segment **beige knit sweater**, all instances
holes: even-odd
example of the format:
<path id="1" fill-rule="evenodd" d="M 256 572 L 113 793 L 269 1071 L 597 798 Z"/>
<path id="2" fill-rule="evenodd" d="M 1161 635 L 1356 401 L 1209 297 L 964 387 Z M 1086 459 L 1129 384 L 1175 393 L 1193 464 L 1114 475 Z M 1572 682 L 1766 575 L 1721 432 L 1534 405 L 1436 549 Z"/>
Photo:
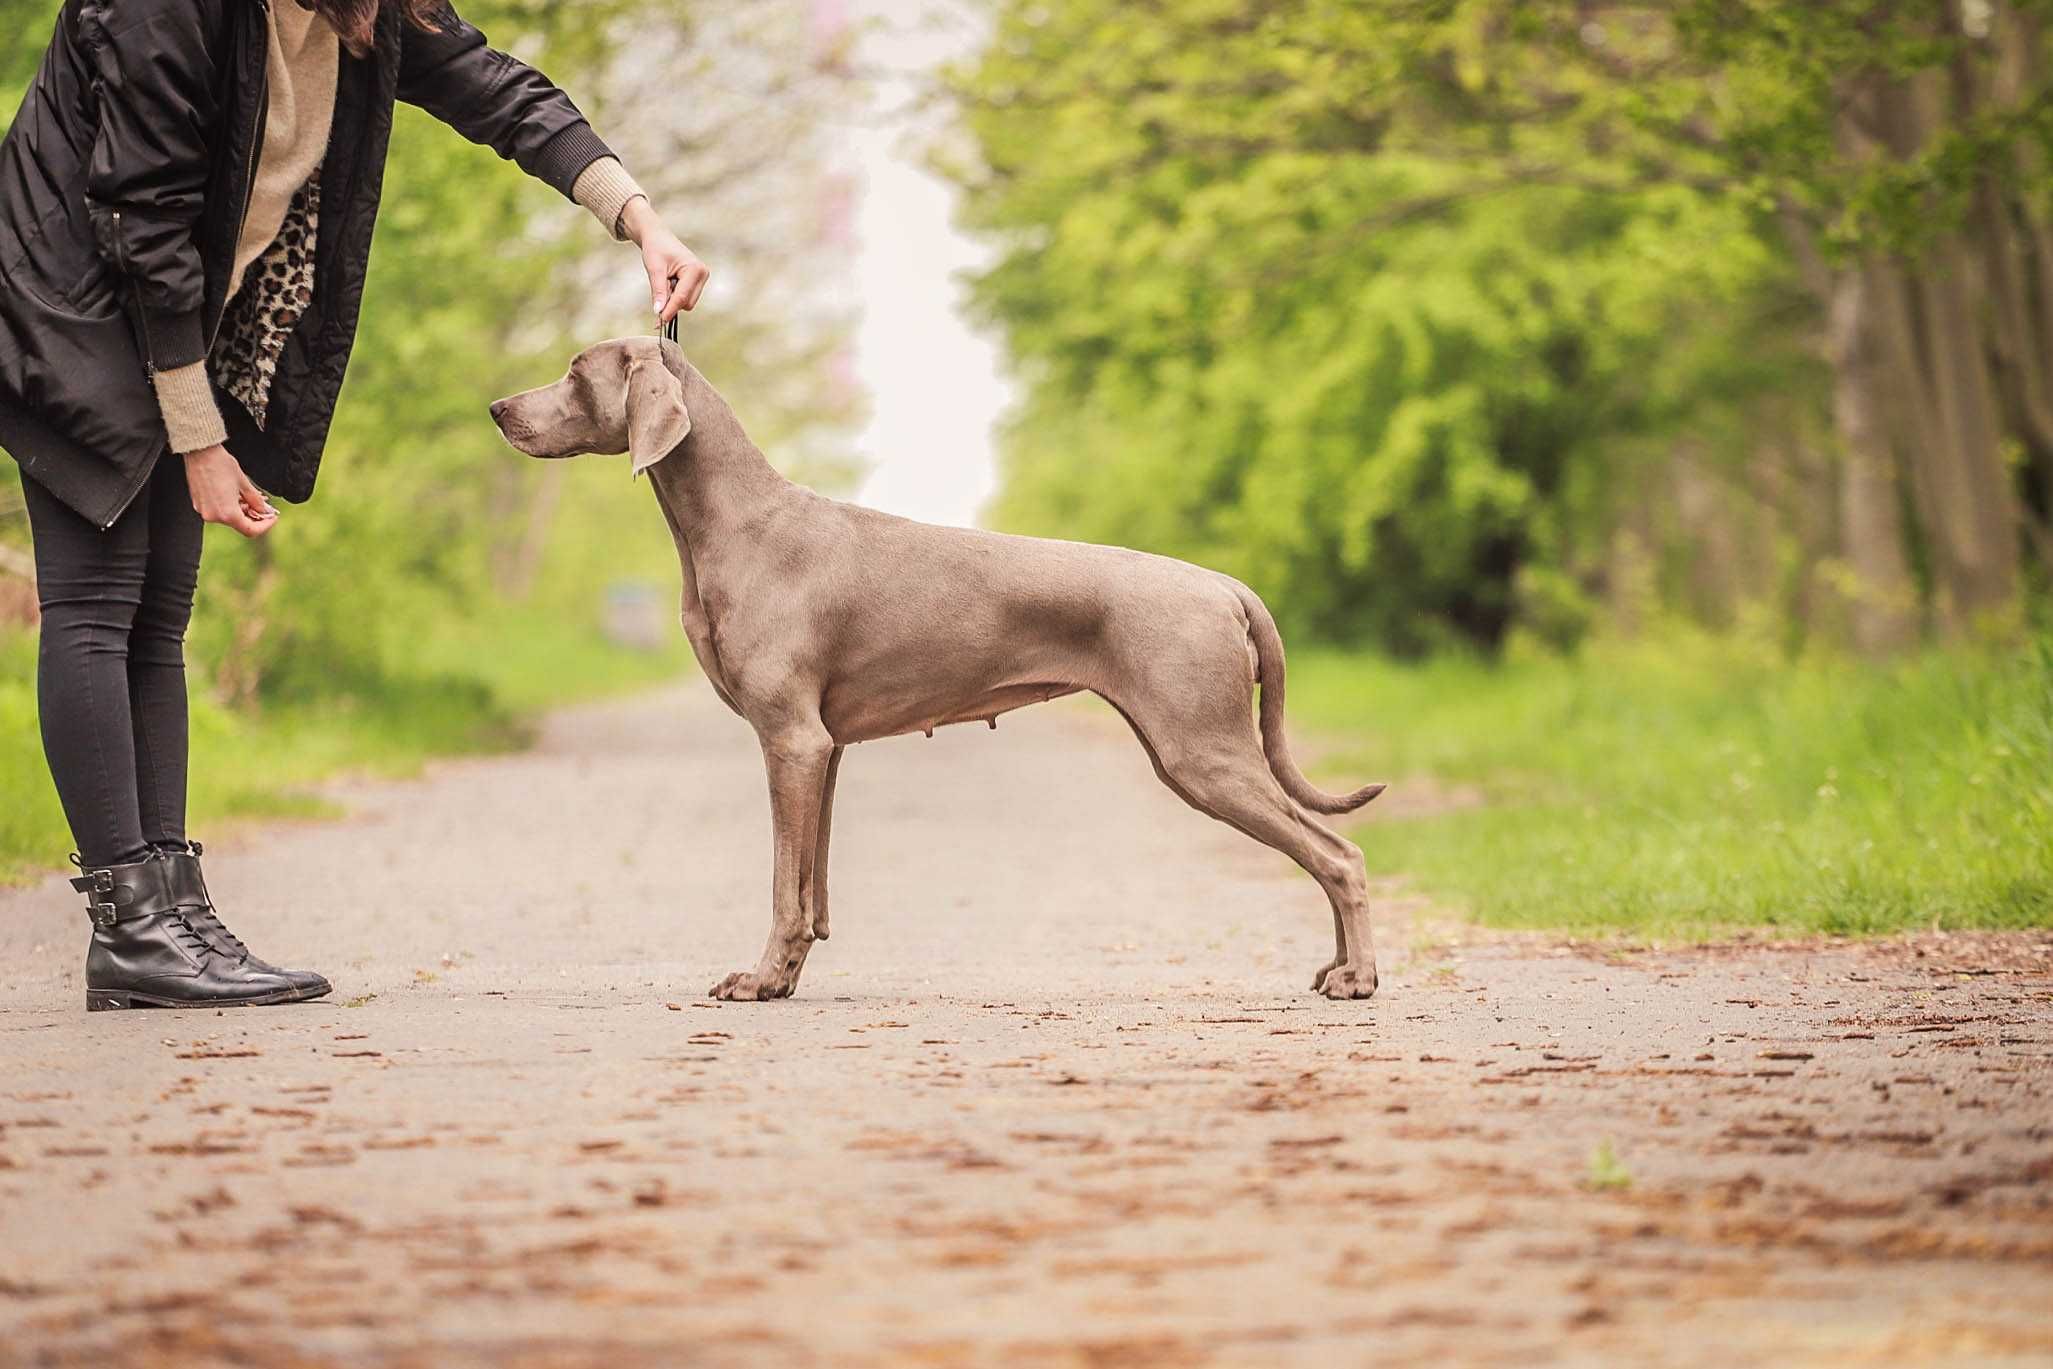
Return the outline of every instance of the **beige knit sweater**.
<path id="1" fill-rule="evenodd" d="M 340 55 L 339 38 L 326 20 L 292 0 L 277 0 L 269 7 L 268 114 L 244 226 L 237 245 L 229 293 L 232 297 L 250 266 L 267 251 L 280 232 L 295 193 L 319 169 L 327 148 L 335 104 Z M 225 442 L 226 433 L 204 360 L 155 374 L 153 378 L 171 450 L 183 454 Z M 617 239 L 624 237 L 621 219 L 627 203 L 642 192 L 616 159 L 604 158 L 584 170 L 573 187 L 573 197 L 591 211 Z"/>

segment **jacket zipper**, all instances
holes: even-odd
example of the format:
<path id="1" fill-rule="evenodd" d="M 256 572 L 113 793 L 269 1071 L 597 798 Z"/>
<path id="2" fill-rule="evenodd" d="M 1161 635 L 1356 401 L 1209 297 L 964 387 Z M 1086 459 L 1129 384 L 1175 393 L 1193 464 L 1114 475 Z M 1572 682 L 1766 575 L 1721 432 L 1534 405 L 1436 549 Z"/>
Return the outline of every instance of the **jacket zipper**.
<path id="1" fill-rule="evenodd" d="M 114 248 L 117 267 L 128 284 L 135 301 L 138 323 L 147 370 L 155 375 L 154 352 L 140 288 L 130 271 L 126 243 L 123 211 L 117 209 L 111 212 L 114 229 Z"/>
<path id="2" fill-rule="evenodd" d="M 143 350 L 147 376 L 154 388 L 155 365 L 148 321 L 140 289 L 129 270 L 122 210 L 112 210 L 114 248 L 117 266 L 129 287 L 134 300 L 139 334 Z M 109 530 L 129 508 L 154 469 L 154 461 L 144 467 L 127 489 L 111 515 L 99 526 L 102 532 Z"/>
<path id="3" fill-rule="evenodd" d="M 230 270 L 233 271 L 233 256 L 239 252 L 242 233 L 246 227 L 254 190 L 253 181 L 258 153 L 258 140 L 253 133 L 250 151 L 246 160 L 245 191 L 235 239 L 235 245 L 231 253 Z M 207 352 L 210 357 L 225 322 L 231 300 L 231 292 L 224 285 L 224 296 L 220 310 L 208 335 Z M 260 86 L 260 92 L 267 98 L 267 91 Z"/>

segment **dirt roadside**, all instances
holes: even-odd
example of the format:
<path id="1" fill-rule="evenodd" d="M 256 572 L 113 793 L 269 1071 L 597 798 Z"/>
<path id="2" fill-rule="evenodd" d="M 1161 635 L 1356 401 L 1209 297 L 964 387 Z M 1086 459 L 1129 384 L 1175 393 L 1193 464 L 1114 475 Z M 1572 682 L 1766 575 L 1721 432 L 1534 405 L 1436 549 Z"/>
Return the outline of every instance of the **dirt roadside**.
<path id="1" fill-rule="evenodd" d="M 1330 1003 L 1304 991 L 1331 942 L 1319 891 L 1275 856 L 1180 806 L 1109 714 L 1056 707 L 851 752 L 835 817 L 834 939 L 815 950 L 795 1001 L 718 1006 L 699 997 L 723 972 L 753 963 L 767 923 L 768 814 L 750 733 L 698 686 L 560 716 L 532 754 L 437 767 L 424 782 L 344 789 L 352 820 L 249 834 L 209 856 L 210 877 L 234 924 L 267 955 L 327 970 L 337 997 L 300 1008 L 206 1015 L 81 1012 L 82 918 L 60 884 L 0 897 L 0 1364 L 726 1365 L 1863 1364 L 2053 1363 L 2053 934 L 1620 955 L 1440 929 L 1389 890 L 1379 904 L 1384 989 L 1370 1003 Z"/>

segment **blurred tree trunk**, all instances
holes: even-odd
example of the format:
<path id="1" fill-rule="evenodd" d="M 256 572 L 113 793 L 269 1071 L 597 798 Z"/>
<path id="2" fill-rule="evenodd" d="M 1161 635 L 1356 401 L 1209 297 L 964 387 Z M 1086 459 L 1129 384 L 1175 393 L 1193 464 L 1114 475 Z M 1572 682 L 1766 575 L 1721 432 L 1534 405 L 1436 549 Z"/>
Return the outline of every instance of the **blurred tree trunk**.
<path id="1" fill-rule="evenodd" d="M 1896 462 L 1885 416 L 1885 388 L 1890 381 L 1876 334 L 1873 270 L 1859 264 L 1834 272 L 1828 317 L 1827 350 L 1833 374 L 1833 419 L 1840 439 L 1839 486 L 1840 541 L 1854 583 L 1849 587 L 1850 629 L 1856 649 L 1874 655 L 1907 647 L 1915 639 L 1917 594 L 1910 570 Z"/>
<path id="2" fill-rule="evenodd" d="M 1685 439 L 1674 446 L 1665 464 L 1668 480 L 1665 502 L 1673 511 L 1678 524 L 1676 531 L 1688 553 L 1678 587 L 1691 613 L 1699 620 L 1716 627 L 1729 627 L 1745 594 L 1740 538 L 1735 527 L 1734 494 L 1707 470 L 1707 460 L 1698 443 Z"/>
<path id="3" fill-rule="evenodd" d="M 1865 266 L 1882 344 L 1881 363 L 1891 374 L 1884 381 L 1896 417 L 1922 533 L 1930 553 L 1933 594 L 1941 627 L 1952 633 L 2013 611 L 2019 591 L 2018 504 L 2015 486 L 2006 465 L 1990 355 L 1980 323 L 1987 310 L 1987 276 L 1963 229 L 1947 229 L 1911 264 L 1877 258 Z M 1864 151 L 1877 141 L 1900 160 L 1917 156 L 1948 120 L 1967 117 L 1974 92 L 1959 71 L 1923 73 L 1911 79 L 1869 78 L 1846 109 L 1849 141 Z"/>
<path id="4" fill-rule="evenodd" d="M 270 625 L 269 607 L 280 580 L 274 549 L 266 538 L 257 538 L 246 549 L 256 569 L 246 588 L 240 587 L 226 595 L 234 627 L 226 650 L 214 673 L 215 694 L 223 704 L 231 708 L 244 709 L 255 707 L 263 687 L 266 656 L 264 645 Z"/>
<path id="5" fill-rule="evenodd" d="M 561 498 L 568 462 L 544 462 L 533 468 L 509 463 L 492 499 L 501 531 L 493 543 L 492 564 L 494 587 L 503 598 L 524 599 L 535 583 Z"/>
<path id="6" fill-rule="evenodd" d="M 1900 452 L 1920 442 L 1900 443 L 1902 367 L 1911 364 L 1905 347 L 1891 348 L 1882 292 L 1898 288 L 1886 264 L 1866 259 L 1828 267 L 1809 229 L 1785 206 L 1784 223 L 1808 286 L 1825 304 L 1824 354 L 1832 375 L 1832 417 L 1838 440 L 1837 484 L 1838 542 L 1846 577 L 1836 587 L 1848 610 L 1847 630 L 1857 651 L 1876 656 L 1911 645 L 1917 635 L 1919 595 L 1909 562 L 1910 531 L 1905 522 Z M 1881 147 L 1873 132 L 1886 91 L 1878 77 L 1864 76 L 1853 83 L 1839 107 L 1834 133 L 1842 156 L 1858 161 L 1874 157 Z"/>
<path id="7" fill-rule="evenodd" d="M 2025 140 L 2011 161 L 1980 170 L 1964 222 L 1937 233 L 1910 258 L 1869 251 L 1860 260 L 1826 265 L 1815 236 L 1786 208 L 1785 220 L 1807 282 L 1828 306 L 1824 352 L 1833 376 L 1832 414 L 1840 446 L 1839 518 L 1852 612 L 1849 631 L 1861 651 L 1886 652 L 1915 640 L 1919 595 L 1909 553 L 1922 544 L 1936 623 L 1949 634 L 2014 615 L 2022 588 L 2020 530 L 2030 530 L 2041 559 L 2053 560 L 2053 232 L 2034 198 L 2044 182 L 2043 158 Z M 2042 87 L 2045 37 L 2038 17 L 2000 3 L 1987 14 L 1987 41 L 1979 52 L 1963 48 L 1946 68 L 1902 77 L 1872 67 L 1846 79 L 1833 121 L 1838 152 L 1850 163 L 1908 163 L 1932 150 L 1944 134 L 1987 116 L 2013 113 Z M 1956 34 L 1975 28 L 1957 0 L 1943 11 Z M 2005 449 L 2014 440 L 2027 452 L 2027 471 L 2013 471 Z"/>
<path id="8" fill-rule="evenodd" d="M 2028 142 L 2020 144 L 2009 166 L 1986 171 L 1977 185 L 1970 223 L 1988 271 L 1989 349 L 2005 429 L 2023 443 L 2026 452 L 2024 516 L 2040 560 L 2053 567 L 2053 230 L 2035 193 L 2046 184 L 2046 161 Z M 1994 50 L 1985 103 L 1996 110 L 2012 110 L 2031 97 L 2045 76 L 2045 37 L 2039 17 L 2006 5 L 1997 12 L 1992 33 Z"/>
<path id="9" fill-rule="evenodd" d="M 1951 233 L 1927 255 L 1924 268 L 1910 284 L 1916 294 L 1920 320 L 1921 400 L 1934 408 L 1936 441 L 1917 452 L 1931 471 L 1923 486 L 1933 500 L 1923 519 L 1938 552 L 1940 607 L 1950 627 L 1961 629 L 1988 615 L 2005 612 L 2014 604 L 2019 588 L 2016 495 L 2004 458 L 1989 365 L 1978 325 L 1983 293 L 1974 264 L 1959 235 Z"/>

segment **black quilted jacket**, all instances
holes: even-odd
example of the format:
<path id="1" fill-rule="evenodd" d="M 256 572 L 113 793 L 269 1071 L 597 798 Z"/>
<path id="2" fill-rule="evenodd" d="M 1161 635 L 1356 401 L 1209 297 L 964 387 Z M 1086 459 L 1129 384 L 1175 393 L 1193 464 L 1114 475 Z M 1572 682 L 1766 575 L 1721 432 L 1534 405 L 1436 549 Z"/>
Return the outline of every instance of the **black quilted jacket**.
<path id="1" fill-rule="evenodd" d="M 49 50 L 0 149 L 0 443 L 31 477 L 99 526 L 110 526 L 134 498 L 166 444 L 149 374 L 205 358 L 219 329 L 266 109 L 267 0 L 65 0 Z M 367 58 L 343 56 L 331 142 L 323 166 L 315 299 L 286 345 L 271 392 L 267 429 L 260 433 L 240 405 L 217 391 L 233 452 L 264 489 L 293 502 L 310 496 L 356 329 L 396 99 L 419 105 L 473 141 L 486 144 L 566 195 L 581 171 L 609 152 L 568 98 L 533 68 L 487 46 L 483 35 L 448 9 L 434 34 L 412 28 L 388 5 Z"/>

